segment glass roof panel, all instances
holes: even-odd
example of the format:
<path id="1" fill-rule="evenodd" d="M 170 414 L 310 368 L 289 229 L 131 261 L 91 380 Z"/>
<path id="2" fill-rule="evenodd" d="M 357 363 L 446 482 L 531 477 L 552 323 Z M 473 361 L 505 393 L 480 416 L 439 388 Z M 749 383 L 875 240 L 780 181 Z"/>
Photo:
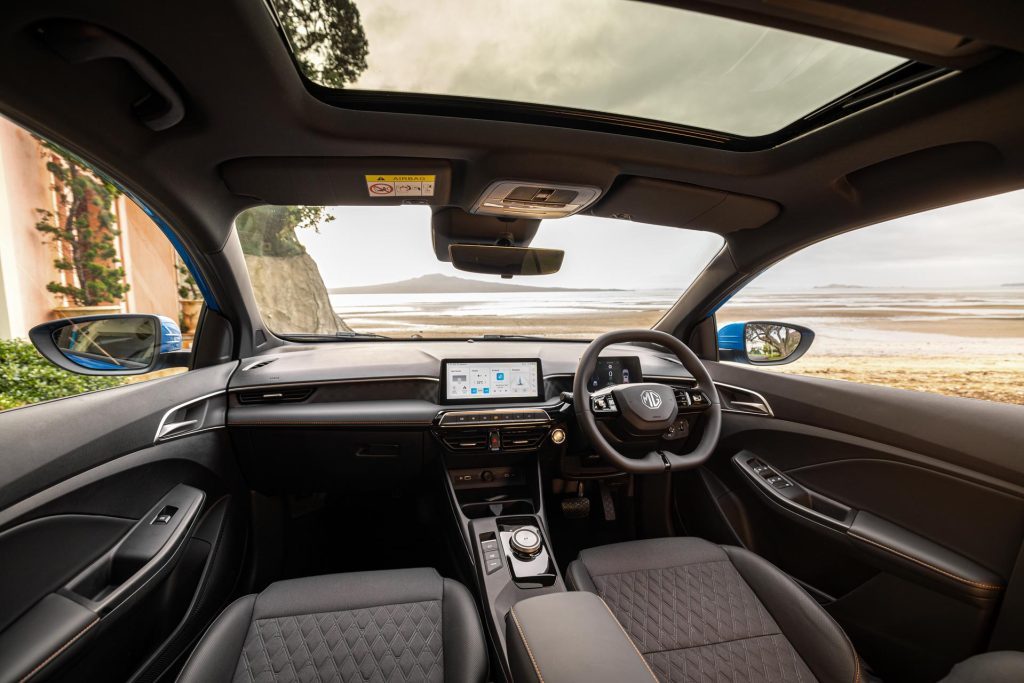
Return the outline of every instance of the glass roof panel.
<path id="1" fill-rule="evenodd" d="M 750 137 L 772 134 L 905 62 L 902 58 L 834 42 L 724 18 L 633 0 L 442 0 L 397 2 L 390 0 L 272 0 L 301 68 L 311 80 L 331 87 L 365 91 L 471 97 L 578 109 L 653 120 Z"/>

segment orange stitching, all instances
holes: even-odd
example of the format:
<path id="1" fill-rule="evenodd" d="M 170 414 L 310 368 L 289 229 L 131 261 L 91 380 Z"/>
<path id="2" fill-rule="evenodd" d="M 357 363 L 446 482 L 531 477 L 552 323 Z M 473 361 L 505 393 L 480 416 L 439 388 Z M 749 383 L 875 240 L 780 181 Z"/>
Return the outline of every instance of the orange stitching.
<path id="1" fill-rule="evenodd" d="M 229 422 L 227 426 L 236 426 L 240 427 L 256 425 L 327 425 L 350 426 L 373 425 L 398 425 L 421 426 L 429 426 L 432 422 L 419 421 L 318 421 L 311 420 L 307 421 L 253 421 Z"/>
<path id="2" fill-rule="evenodd" d="M 660 683 L 659 680 L 650 667 L 648 663 L 641 653 L 632 639 L 625 630 L 621 623 L 610 609 L 606 602 L 599 595 L 598 598 L 603 604 L 615 623 L 619 626 L 621 631 L 635 651 L 642 662 L 644 663 L 645 667 L 651 675 L 654 681 Z"/>
<path id="3" fill-rule="evenodd" d="M 91 622 L 84 628 L 57 650 L 20 680 L 19 683 L 23 683 L 35 675 L 75 642 L 100 620 L 96 619 Z"/>
<path id="4" fill-rule="evenodd" d="M 1003 586 L 978 582 L 965 578 L 944 570 L 918 558 L 903 553 L 897 550 L 852 532 L 847 531 L 849 535 L 857 539 L 881 548 L 915 563 L 930 569 L 943 575 L 955 580 L 978 588 L 990 590 L 1001 590 Z"/>
<path id="5" fill-rule="evenodd" d="M 540 683 L 545 683 L 536 660 L 529 645 L 524 632 L 516 615 L 513 608 L 511 608 L 510 613 L 519 633 L 530 658 L 536 674 Z"/>

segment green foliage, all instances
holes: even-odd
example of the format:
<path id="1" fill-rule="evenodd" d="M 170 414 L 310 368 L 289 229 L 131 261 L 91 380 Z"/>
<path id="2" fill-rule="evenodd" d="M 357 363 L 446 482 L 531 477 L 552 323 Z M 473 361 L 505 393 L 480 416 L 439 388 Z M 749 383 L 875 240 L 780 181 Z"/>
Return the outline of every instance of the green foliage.
<path id="1" fill-rule="evenodd" d="M 305 254 L 305 249 L 296 237 L 296 229 L 310 228 L 317 230 L 320 224 L 334 220 L 334 216 L 327 213 L 326 207 L 318 206 L 266 206 L 253 207 L 241 214 L 235 221 L 244 253 L 249 255 L 285 257 Z"/>
<path id="2" fill-rule="evenodd" d="M 366 59 L 368 48 L 366 37 L 361 24 L 359 10 L 351 0 L 274 0 L 273 4 L 303 73 L 314 82 L 341 89 L 347 83 L 354 82 L 367 67 Z"/>
<path id="3" fill-rule="evenodd" d="M 191 273 L 185 265 L 179 262 L 176 266 L 179 284 L 178 289 L 178 295 L 180 299 L 189 300 L 202 300 L 202 295 L 194 278 Z"/>
<path id="4" fill-rule="evenodd" d="M 23 340 L 0 340 L 0 411 L 24 405 L 118 386 L 124 383 L 124 378 L 75 375 L 54 365 L 41 356 L 31 343 Z"/>
<path id="5" fill-rule="evenodd" d="M 61 255 L 53 261 L 56 269 L 74 274 L 69 285 L 54 281 L 47 284 L 47 291 L 65 296 L 77 306 L 91 306 L 117 302 L 130 288 L 124 281 L 125 270 L 117 264 L 116 238 L 119 234 L 113 204 L 118 195 L 116 187 L 97 176 L 82 162 L 69 152 L 51 143 L 40 140 L 47 162 L 46 166 L 55 181 L 51 187 L 56 197 L 57 212 L 37 208 L 40 219 L 34 227 L 57 245 Z"/>

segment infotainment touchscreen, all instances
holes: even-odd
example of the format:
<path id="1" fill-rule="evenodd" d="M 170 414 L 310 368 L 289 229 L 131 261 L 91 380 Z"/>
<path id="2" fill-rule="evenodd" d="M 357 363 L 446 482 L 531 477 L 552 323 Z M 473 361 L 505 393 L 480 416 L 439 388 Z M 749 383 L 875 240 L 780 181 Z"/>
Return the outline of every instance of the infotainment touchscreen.
<path id="1" fill-rule="evenodd" d="M 540 361 L 536 359 L 516 360 L 460 360 L 443 360 L 441 381 L 443 391 L 442 400 L 449 403 L 456 402 L 518 402 L 543 400 L 543 384 L 540 373 Z"/>

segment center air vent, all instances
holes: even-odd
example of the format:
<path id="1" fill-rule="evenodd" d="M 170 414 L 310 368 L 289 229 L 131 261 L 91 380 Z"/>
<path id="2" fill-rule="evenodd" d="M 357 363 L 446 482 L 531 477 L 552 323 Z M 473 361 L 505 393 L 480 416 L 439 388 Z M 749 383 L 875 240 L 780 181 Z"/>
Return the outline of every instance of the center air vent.
<path id="1" fill-rule="evenodd" d="M 483 452 L 487 451 L 489 430 L 482 428 L 473 428 L 467 429 L 461 428 L 447 431 L 443 434 L 442 440 L 447 447 L 453 451 L 468 452 Z"/>
<path id="2" fill-rule="evenodd" d="M 511 450 L 534 449 L 538 447 L 549 431 L 545 428 L 531 428 L 526 427 L 522 428 L 506 428 L 501 430 L 501 449 L 507 451 Z"/>
<path id="3" fill-rule="evenodd" d="M 238 402 L 242 404 L 259 404 L 293 402 L 299 402 L 307 400 L 312 394 L 315 389 L 309 388 L 289 388 L 285 389 L 269 389 L 238 392 L 237 396 Z"/>
<path id="4" fill-rule="evenodd" d="M 569 216 L 586 208 L 595 202 L 602 192 L 597 187 L 508 181 L 499 181 L 491 184 L 473 206 L 471 213 L 477 214 L 501 216 L 522 216 L 536 218 L 557 218 Z"/>

